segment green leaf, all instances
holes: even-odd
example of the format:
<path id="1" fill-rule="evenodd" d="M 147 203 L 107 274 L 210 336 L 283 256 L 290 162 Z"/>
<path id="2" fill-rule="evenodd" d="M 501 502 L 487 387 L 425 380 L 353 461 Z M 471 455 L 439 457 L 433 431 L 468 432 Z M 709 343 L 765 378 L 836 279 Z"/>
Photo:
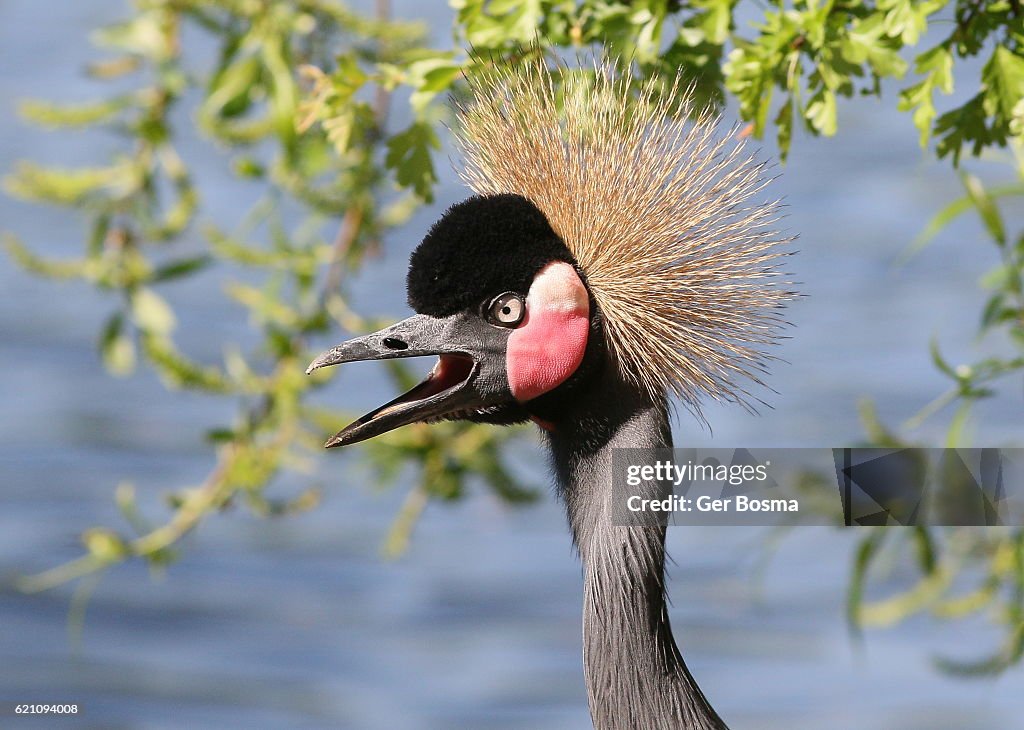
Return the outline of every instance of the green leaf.
<path id="1" fill-rule="evenodd" d="M 438 94 L 449 90 L 452 85 L 462 74 L 462 66 L 451 59 L 446 57 L 422 59 L 410 64 L 408 82 L 415 90 L 410 99 L 410 103 L 415 113 L 420 114 L 426 107 Z"/>
<path id="2" fill-rule="evenodd" d="M 780 156 L 784 162 L 787 157 L 790 147 L 792 136 L 793 114 L 793 101 L 792 96 L 788 96 L 786 101 L 780 108 L 775 120 L 777 131 L 777 140 Z"/>
<path id="3" fill-rule="evenodd" d="M 258 160 L 249 156 L 243 156 L 234 160 L 232 166 L 236 174 L 240 177 L 246 179 L 257 179 L 263 177 L 266 173 L 266 167 Z"/>
<path id="4" fill-rule="evenodd" d="M 914 240 L 900 259 L 905 261 L 922 250 L 944 229 L 955 219 L 964 213 L 972 209 L 973 204 L 970 198 L 965 196 L 954 201 L 943 208 L 931 218 L 925 228 Z"/>
<path id="5" fill-rule="evenodd" d="M 856 20 L 852 25 L 846 37 L 840 44 L 842 54 L 846 61 L 857 66 L 868 61 L 874 73 L 884 77 L 901 77 L 906 73 L 907 64 L 899 54 L 884 37 L 883 16 L 880 12 L 863 19 Z"/>
<path id="6" fill-rule="evenodd" d="M 948 204 L 932 217 L 924 229 L 914 240 L 900 258 L 901 263 L 906 261 L 926 247 L 932 240 L 956 218 L 971 210 L 975 209 L 975 203 L 968 194 Z M 1007 197 L 1014 197 L 1024 195 L 1024 185 L 1018 184 L 1008 184 L 986 188 L 987 194 L 992 201 Z M 1024 236 L 1020 241 L 1024 244 Z M 1024 254 L 1024 246 L 1020 251 Z"/>
<path id="7" fill-rule="evenodd" d="M 935 572 L 937 565 L 936 550 L 935 541 L 927 527 L 923 526 L 915 526 L 912 533 L 916 556 L 918 560 L 919 569 L 926 575 L 930 575 Z"/>
<path id="8" fill-rule="evenodd" d="M 983 68 L 981 91 L 962 106 L 940 116 L 935 125 L 935 131 L 940 140 L 937 150 L 940 157 L 951 155 L 957 165 L 963 148 L 970 143 L 972 155 L 978 156 L 986 147 L 1005 144 L 1008 136 L 1023 126 L 1021 116 L 1024 112 L 1021 101 L 1024 96 L 1024 59 L 1000 44 Z"/>
<path id="9" fill-rule="evenodd" d="M 1016 268 L 1005 264 L 999 264 L 984 274 L 980 279 L 979 283 L 982 288 L 989 290 L 1002 291 L 1007 289 L 1012 282 L 1016 274 Z"/>
<path id="10" fill-rule="evenodd" d="M 692 4 L 696 7 L 707 9 L 698 15 L 698 28 L 702 31 L 703 39 L 715 45 L 723 45 L 728 39 L 730 30 L 732 26 L 732 2 L 725 0 L 700 0 Z"/>
<path id="11" fill-rule="evenodd" d="M 161 22 L 165 15 L 154 10 L 141 13 L 131 20 L 123 23 L 114 24 L 98 30 L 92 34 L 93 41 L 98 45 L 130 52 L 159 61 L 164 60 L 172 55 L 174 51 L 165 28 Z"/>
<path id="12" fill-rule="evenodd" d="M 774 77 L 779 67 L 791 66 L 797 70 L 795 76 L 799 75 L 799 54 L 782 56 L 774 49 L 769 49 L 760 44 L 741 41 L 737 41 L 737 47 L 732 50 L 722 68 L 725 78 L 725 86 L 740 100 L 740 113 L 742 118 L 754 123 L 753 135 L 757 138 L 763 137 L 771 106 L 771 102 L 774 89 Z M 791 95 L 795 90 L 790 88 Z"/>
<path id="13" fill-rule="evenodd" d="M 915 60 L 915 71 L 920 74 L 928 75 L 934 87 L 949 95 L 954 90 L 953 66 L 954 62 L 953 55 L 946 45 L 939 45 L 919 55 Z"/>
<path id="14" fill-rule="evenodd" d="M 902 111 L 913 110 L 912 118 L 915 126 L 919 131 L 919 141 L 922 149 L 926 148 L 932 132 L 932 125 L 937 114 L 934 104 L 934 93 L 937 89 L 948 95 L 953 89 L 953 58 L 948 48 L 940 45 L 918 56 L 915 62 L 915 72 L 926 75 L 924 80 L 900 91 L 897 108 Z"/>
<path id="15" fill-rule="evenodd" d="M 150 281 L 157 282 L 163 282 L 183 277 L 199 271 L 213 263 L 213 257 L 205 254 L 180 259 L 160 265 L 154 271 Z"/>
<path id="16" fill-rule="evenodd" d="M 14 262 L 28 272 L 41 276 L 54 279 L 68 279 L 86 276 L 87 261 L 83 260 L 61 260 L 55 261 L 38 256 L 13 235 L 4 234 L 0 239 L 7 253 Z"/>
<path id="17" fill-rule="evenodd" d="M 870 565 L 882 544 L 887 534 L 887 530 L 870 528 L 871 532 L 858 545 L 856 552 L 849 582 L 846 605 L 846 613 L 848 626 L 855 635 L 859 633 L 861 625 L 861 613 L 864 597 L 864 590 Z"/>
<path id="18" fill-rule="evenodd" d="M 933 364 L 943 373 L 956 380 L 961 380 L 955 369 L 943 358 L 936 338 L 931 338 L 929 345 L 929 351 Z"/>
<path id="19" fill-rule="evenodd" d="M 939 139 L 936 149 L 939 158 L 951 156 L 955 165 L 958 164 L 964 146 L 970 144 L 972 148 L 972 154 L 977 155 L 986 147 L 1000 139 L 988 128 L 988 119 L 985 109 L 985 96 L 983 92 L 973 97 L 963 105 L 941 115 L 935 122 L 934 133 Z"/>
<path id="20" fill-rule="evenodd" d="M 108 167 L 69 169 L 42 166 L 29 162 L 19 162 L 12 174 L 4 178 L 4 186 L 11 195 L 30 201 L 60 205 L 74 206 L 81 205 L 104 193 L 120 195 L 126 194 L 137 188 L 139 181 L 134 169 L 128 162 L 120 162 Z"/>
<path id="21" fill-rule="evenodd" d="M 916 3 L 909 0 L 892 0 L 886 3 L 887 10 L 884 20 L 885 33 L 892 38 L 898 38 L 904 45 L 911 46 L 916 45 L 920 37 L 927 30 L 927 16 L 945 4 L 932 2 Z"/>
<path id="22" fill-rule="evenodd" d="M 410 127 L 390 138 L 387 143 L 386 167 L 395 171 L 396 180 L 401 187 L 410 188 L 424 201 L 429 202 L 433 200 L 433 186 L 437 180 L 430 151 L 440 149 L 440 143 L 432 127 L 427 122 L 414 122 Z"/>
<path id="23" fill-rule="evenodd" d="M 19 104 L 18 111 L 23 118 L 48 128 L 75 128 L 92 126 L 110 120 L 127 107 L 129 101 L 128 97 L 117 97 L 110 99 L 94 102 L 75 104 L 55 104 L 39 100 L 25 100 Z"/>
<path id="24" fill-rule="evenodd" d="M 1005 293 L 1000 291 L 989 298 L 983 310 L 979 326 L 982 331 L 988 330 L 995 326 L 1004 322 L 1015 320 L 1019 315 L 1017 310 L 1007 306 Z"/>
<path id="25" fill-rule="evenodd" d="M 350 99 L 370 78 L 361 68 L 357 56 L 354 52 L 340 55 L 336 57 L 337 67 L 330 77 L 335 92 L 344 99 Z"/>
<path id="26" fill-rule="evenodd" d="M 824 89 L 814 96 L 807 109 L 807 117 L 814 129 L 825 136 L 833 136 L 837 130 L 836 95 L 830 90 Z"/>
<path id="27" fill-rule="evenodd" d="M 135 290 L 131 296 L 131 306 L 134 321 L 139 328 L 152 334 L 165 335 L 172 331 L 176 323 L 176 319 L 172 309 L 163 298 L 150 289 L 144 287 Z"/>
<path id="28" fill-rule="evenodd" d="M 82 534 L 82 542 L 90 554 L 95 558 L 105 563 L 114 562 L 123 558 L 129 554 L 129 548 L 122 538 L 112 531 L 105 528 L 91 528 Z"/>
<path id="29" fill-rule="evenodd" d="M 140 340 L 141 347 L 147 358 L 151 361 L 164 384 L 170 388 L 188 388 L 217 393 L 232 392 L 233 385 L 220 369 L 213 366 L 204 366 L 190 360 L 177 351 L 168 337 L 144 334 Z"/>
<path id="30" fill-rule="evenodd" d="M 349 149 L 355 124 L 355 117 L 354 110 L 349 107 L 322 121 L 321 124 L 332 146 L 339 156 L 345 154 Z"/>
<path id="31" fill-rule="evenodd" d="M 898 97 L 897 106 L 898 111 L 912 111 L 912 122 L 919 132 L 919 143 L 922 149 L 926 149 L 931 135 L 933 122 L 937 114 L 934 104 L 932 86 L 928 79 L 901 90 Z"/>
<path id="32" fill-rule="evenodd" d="M 256 287 L 236 282 L 231 282 L 225 286 L 226 293 L 233 299 L 246 306 L 257 319 L 262 322 L 274 322 L 286 328 L 296 328 L 299 324 L 300 318 L 297 312 L 279 297 L 272 293 Z"/>
<path id="33" fill-rule="evenodd" d="M 961 176 L 962 182 L 972 203 L 993 240 L 997 242 L 1000 247 L 1005 247 L 1007 239 L 1001 216 L 998 209 L 993 200 L 979 179 L 973 175 L 964 172 Z"/>
<path id="34" fill-rule="evenodd" d="M 991 115 L 999 115 L 1008 120 L 1014 116 L 1016 106 L 1024 96 L 1024 59 L 1003 45 L 998 45 L 982 73 L 982 78 L 986 87 L 986 111 Z"/>
<path id="35" fill-rule="evenodd" d="M 288 54 L 282 38 L 273 38 L 266 41 L 262 46 L 263 60 L 272 80 L 270 95 L 271 108 L 277 134 L 286 151 L 292 153 L 297 131 L 295 121 L 299 100 L 299 92 L 293 76 Z"/>
<path id="36" fill-rule="evenodd" d="M 459 77 L 462 71 L 462 65 L 447 57 L 435 57 L 419 60 L 409 65 L 408 70 L 409 74 L 408 83 L 415 88 L 420 90 L 437 92 L 447 90 L 453 80 Z"/>
<path id="37" fill-rule="evenodd" d="M 473 45 L 482 44 L 491 47 L 503 42 L 531 43 L 535 40 L 544 14 L 541 0 L 492 0 L 487 6 L 485 11 L 478 16 L 473 23 L 467 24 L 467 37 Z"/>
<path id="38" fill-rule="evenodd" d="M 140 68 L 142 64 L 138 57 L 130 55 L 123 55 L 90 63 L 86 67 L 86 74 L 94 79 L 105 80 L 117 78 L 134 72 Z"/>
<path id="39" fill-rule="evenodd" d="M 110 373 L 120 377 L 131 374 L 134 370 L 136 360 L 134 343 L 123 331 L 124 319 L 121 313 L 117 312 L 109 318 L 101 333 L 99 345 L 100 352 L 105 366 Z"/>
<path id="40" fill-rule="evenodd" d="M 245 112 L 251 105 L 254 91 L 258 90 L 257 83 L 262 70 L 262 65 L 256 55 L 241 57 L 225 67 L 211 78 L 200 113 L 226 117 L 234 117 Z"/>

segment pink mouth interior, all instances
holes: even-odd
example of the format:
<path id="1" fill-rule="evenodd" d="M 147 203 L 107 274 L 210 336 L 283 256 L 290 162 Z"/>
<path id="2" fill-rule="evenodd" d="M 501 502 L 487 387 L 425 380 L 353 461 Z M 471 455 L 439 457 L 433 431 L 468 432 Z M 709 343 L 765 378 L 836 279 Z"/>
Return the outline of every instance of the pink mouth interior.
<path id="1" fill-rule="evenodd" d="M 469 378 L 473 368 L 473 359 L 464 355 L 442 354 L 425 380 L 406 393 L 401 399 L 375 415 L 380 416 L 411 403 L 424 400 L 459 385 Z"/>

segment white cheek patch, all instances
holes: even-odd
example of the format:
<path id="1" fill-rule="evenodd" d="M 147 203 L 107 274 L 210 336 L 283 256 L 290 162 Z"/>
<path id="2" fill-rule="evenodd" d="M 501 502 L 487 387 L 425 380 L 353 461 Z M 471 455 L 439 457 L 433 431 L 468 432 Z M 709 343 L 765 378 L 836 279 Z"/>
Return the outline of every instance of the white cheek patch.
<path id="1" fill-rule="evenodd" d="M 573 267 L 565 262 L 553 262 L 545 267 L 535 278 L 527 295 L 527 308 L 557 314 L 574 315 L 581 314 L 589 317 L 589 300 L 586 290 Z"/>
<path id="2" fill-rule="evenodd" d="M 566 262 L 552 262 L 539 272 L 530 287 L 526 301 L 527 311 L 524 320 L 509 338 L 506 361 L 509 384 L 513 394 L 519 402 L 525 402 L 553 389 L 569 378 L 579 366 L 585 353 L 589 328 L 589 298 L 585 287 L 573 267 Z"/>

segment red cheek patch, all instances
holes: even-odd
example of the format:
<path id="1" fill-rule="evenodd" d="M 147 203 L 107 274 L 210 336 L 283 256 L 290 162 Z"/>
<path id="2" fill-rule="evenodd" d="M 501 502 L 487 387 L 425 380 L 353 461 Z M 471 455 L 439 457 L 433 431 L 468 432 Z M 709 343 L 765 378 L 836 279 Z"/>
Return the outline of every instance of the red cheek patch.
<path id="1" fill-rule="evenodd" d="M 526 299 L 526 314 L 522 322 L 510 336 L 507 349 L 506 364 L 509 384 L 513 395 L 520 402 L 528 401 L 550 391 L 569 378 L 582 362 L 586 347 L 589 328 L 589 302 L 586 289 L 572 266 L 564 262 L 552 262 L 539 272 L 532 283 Z"/>

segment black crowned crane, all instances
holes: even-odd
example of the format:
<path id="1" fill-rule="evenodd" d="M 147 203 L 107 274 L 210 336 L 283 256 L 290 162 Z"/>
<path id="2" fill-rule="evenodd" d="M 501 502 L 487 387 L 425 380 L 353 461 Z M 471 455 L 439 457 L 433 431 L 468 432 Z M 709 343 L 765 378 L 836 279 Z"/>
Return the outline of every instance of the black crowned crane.
<path id="1" fill-rule="evenodd" d="M 725 727 L 688 670 L 670 631 L 664 584 L 665 527 L 617 526 L 612 519 L 612 451 L 619 447 L 662 448 L 672 446 L 668 401 L 673 396 L 699 416 L 702 396 L 749 404 L 745 383 L 760 382 L 767 358 L 764 348 L 778 339 L 781 306 L 792 296 L 778 270 L 786 239 L 774 231 L 777 204 L 756 201 L 765 183 L 762 164 L 744 152 L 736 135 L 719 135 L 711 113 L 692 115 L 687 93 L 677 84 L 664 95 L 647 86 L 636 92 L 606 64 L 589 74 L 567 72 L 560 87 L 544 63 L 527 63 L 483 81 L 460 109 L 457 135 L 467 163 L 461 174 L 476 194 L 446 211 L 412 254 L 407 280 L 408 302 L 418 314 L 375 333 L 347 341 L 316 358 L 308 370 L 347 362 L 437 355 L 438 362 L 422 384 L 344 428 L 326 446 L 350 445 L 413 422 L 460 419 L 501 425 L 533 420 L 543 432 L 584 575 L 583 641 L 585 675 L 593 724 L 600 730 L 720 729 Z"/>

